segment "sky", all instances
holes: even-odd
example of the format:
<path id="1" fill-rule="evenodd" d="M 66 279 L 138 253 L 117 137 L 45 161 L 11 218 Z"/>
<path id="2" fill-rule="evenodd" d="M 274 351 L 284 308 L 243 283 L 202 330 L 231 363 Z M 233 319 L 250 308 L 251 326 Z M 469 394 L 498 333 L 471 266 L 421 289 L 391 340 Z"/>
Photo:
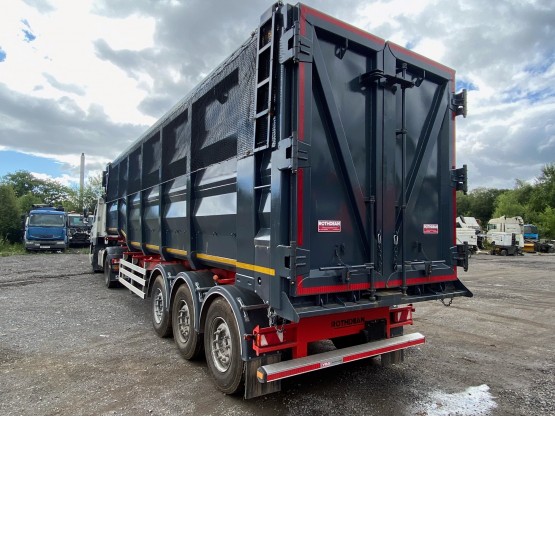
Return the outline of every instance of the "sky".
<path id="1" fill-rule="evenodd" d="M 78 184 L 81 151 L 86 155 L 86 176 L 98 173 L 250 36 L 271 1 L 265 0 L 3 0 L 0 21 L 0 176 L 21 169 L 71 185 Z M 543 165 L 555 162 L 555 0 L 448 0 L 314 0 L 308 5 L 442 63 L 457 70 L 457 88 L 468 88 L 468 118 L 457 118 L 457 165 L 468 164 L 470 190 L 479 187 L 513 188 L 516 179 L 532 180 L 540 174 Z"/>

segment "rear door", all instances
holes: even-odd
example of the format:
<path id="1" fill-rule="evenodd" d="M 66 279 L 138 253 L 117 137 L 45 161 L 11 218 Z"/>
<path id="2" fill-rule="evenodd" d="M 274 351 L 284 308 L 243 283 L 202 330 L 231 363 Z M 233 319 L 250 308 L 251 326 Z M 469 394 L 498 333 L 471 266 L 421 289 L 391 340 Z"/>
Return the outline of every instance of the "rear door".
<path id="1" fill-rule="evenodd" d="M 298 41 L 301 45 L 296 78 L 296 151 L 302 154 L 295 177 L 295 190 L 292 200 L 292 234 L 303 262 L 297 265 L 293 295 L 304 295 L 411 285 L 457 279 L 452 257 L 455 240 L 454 203 L 456 191 L 450 175 L 454 163 L 452 98 L 455 73 L 450 69 L 302 5 L 298 13 Z"/>

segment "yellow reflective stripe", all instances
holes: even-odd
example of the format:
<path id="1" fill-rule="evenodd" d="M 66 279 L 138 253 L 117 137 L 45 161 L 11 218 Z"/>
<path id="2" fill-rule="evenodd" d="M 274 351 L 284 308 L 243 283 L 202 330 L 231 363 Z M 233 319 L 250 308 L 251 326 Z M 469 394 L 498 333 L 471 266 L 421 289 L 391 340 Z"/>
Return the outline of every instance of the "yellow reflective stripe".
<path id="1" fill-rule="evenodd" d="M 175 254 L 185 256 L 187 256 L 187 251 L 183 250 L 176 249 L 172 248 L 168 248 L 164 249 L 169 253 L 171 254 Z"/>
<path id="2" fill-rule="evenodd" d="M 120 230 L 120 232 L 123 236 L 126 240 L 127 238 L 127 236 L 124 230 Z"/>
<path id="3" fill-rule="evenodd" d="M 146 248 L 150 249 L 151 250 L 158 250 L 158 251 L 160 250 L 158 246 L 149 244 L 145 244 Z"/>
<path id="4" fill-rule="evenodd" d="M 275 270 L 273 269 L 250 264 L 239 262 L 233 259 L 199 253 L 196 255 L 199 259 L 212 261 L 230 265 L 238 268 L 245 269 L 258 273 L 262 273 L 268 275 L 275 276 Z"/>
<path id="5" fill-rule="evenodd" d="M 141 244 L 139 242 L 135 242 L 131 241 L 130 244 L 136 247 L 141 248 Z"/>
<path id="6" fill-rule="evenodd" d="M 236 266 L 239 268 L 250 270 L 257 273 L 260 273 L 272 276 L 275 276 L 275 270 L 271 268 L 268 268 L 260 266 L 254 265 L 238 262 L 236 262 Z"/>

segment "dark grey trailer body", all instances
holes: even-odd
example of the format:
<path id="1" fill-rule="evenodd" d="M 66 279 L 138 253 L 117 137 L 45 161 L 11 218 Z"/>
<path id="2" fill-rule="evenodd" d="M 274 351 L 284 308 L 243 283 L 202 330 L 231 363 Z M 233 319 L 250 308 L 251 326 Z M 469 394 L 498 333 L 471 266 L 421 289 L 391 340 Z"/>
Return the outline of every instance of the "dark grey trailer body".
<path id="1" fill-rule="evenodd" d="M 253 290 L 282 316 L 294 322 L 304 315 L 319 313 L 343 296 L 391 305 L 401 301 L 391 291 L 402 293 L 404 303 L 468 293 L 457 280 L 456 267 L 464 257 L 455 246 L 455 191 L 464 179 L 464 173 L 454 168 L 454 117 L 464 109 L 461 95 L 454 94 L 454 72 L 448 68 L 302 5 L 273 7 L 261 20 L 261 32 L 248 41 L 159 123 L 107 168 L 108 228 L 125 235 L 129 248 L 171 259 L 185 259 L 193 269 L 205 266 L 237 271 L 236 285 Z"/>
<path id="2" fill-rule="evenodd" d="M 361 312 L 370 320 L 370 310 L 428 300 L 472 295 L 457 278 L 457 267 L 468 265 L 468 252 L 455 244 L 456 190 L 466 189 L 466 168 L 455 168 L 454 136 L 455 116 L 466 115 L 466 93 L 455 94 L 455 74 L 451 69 L 300 4 L 294 7 L 277 3 L 262 16 L 258 31 L 190 94 L 106 169 L 107 232 L 124 238 L 131 257 L 161 264 L 179 263 L 185 271 L 210 270 L 234 290 L 229 299 L 237 299 L 241 291 L 266 314 L 266 325 L 301 322 L 305 319 Z M 249 361 L 253 350 L 247 350 L 242 359 Z M 194 328 L 202 332 L 202 323 L 197 321 Z"/>

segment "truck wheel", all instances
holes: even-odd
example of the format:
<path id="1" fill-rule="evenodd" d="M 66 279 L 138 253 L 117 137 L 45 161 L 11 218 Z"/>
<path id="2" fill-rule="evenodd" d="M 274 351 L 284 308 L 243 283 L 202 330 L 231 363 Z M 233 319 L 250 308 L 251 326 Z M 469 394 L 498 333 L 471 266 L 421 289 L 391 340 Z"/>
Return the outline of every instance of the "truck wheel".
<path id="1" fill-rule="evenodd" d="M 151 292 L 152 302 L 152 320 L 154 329 L 157 335 L 161 337 L 170 337 L 172 334 L 172 324 L 170 311 L 166 310 L 165 303 L 165 282 L 162 276 L 159 275 L 155 281 Z"/>
<path id="2" fill-rule="evenodd" d="M 500 251 L 500 255 L 503 256 L 507 256 L 507 254 L 508 254 L 506 249 L 503 249 Z"/>
<path id="3" fill-rule="evenodd" d="M 203 339 L 202 334 L 197 333 L 194 328 L 194 306 L 189 287 L 183 283 L 178 289 L 173 302 L 172 309 L 172 320 L 173 336 L 178 349 L 183 357 L 187 360 L 199 359 L 203 352 Z"/>
<path id="4" fill-rule="evenodd" d="M 204 343 L 207 362 L 208 367 L 218 389 L 228 395 L 237 392 L 241 387 L 243 379 L 243 365 L 241 357 L 239 332 L 232 309 L 226 301 L 220 298 L 214 301 L 208 310 L 206 321 L 204 337 Z"/>
<path id="5" fill-rule="evenodd" d="M 104 278 L 106 287 L 111 289 L 117 287 L 118 283 L 118 282 L 112 280 L 112 278 L 111 259 L 107 256 L 104 263 Z"/>

